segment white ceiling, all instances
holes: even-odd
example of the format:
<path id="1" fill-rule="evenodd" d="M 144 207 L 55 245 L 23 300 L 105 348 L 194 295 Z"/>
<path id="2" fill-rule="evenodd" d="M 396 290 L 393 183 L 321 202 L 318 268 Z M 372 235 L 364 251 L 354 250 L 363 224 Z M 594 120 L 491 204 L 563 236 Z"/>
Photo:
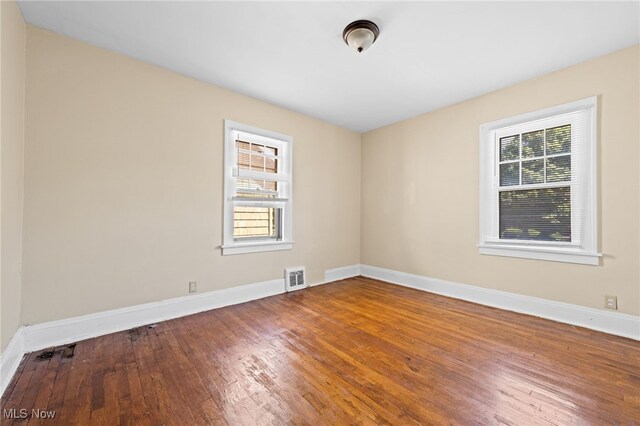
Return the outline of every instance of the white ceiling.
<path id="1" fill-rule="evenodd" d="M 21 1 L 20 6 L 27 22 L 208 82 L 360 132 L 366 131 L 467 99 L 632 45 L 640 42 L 640 2 L 326 2 L 43 2 Z M 379 39 L 368 51 L 359 55 L 344 44 L 341 36 L 344 26 L 356 19 L 368 19 L 376 22 L 381 31 Z"/>

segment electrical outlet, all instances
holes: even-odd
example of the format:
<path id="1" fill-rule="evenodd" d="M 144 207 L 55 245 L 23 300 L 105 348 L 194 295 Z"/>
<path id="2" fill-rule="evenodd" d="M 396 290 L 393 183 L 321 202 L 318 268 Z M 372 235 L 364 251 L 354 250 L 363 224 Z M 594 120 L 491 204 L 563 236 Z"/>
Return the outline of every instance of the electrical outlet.
<path id="1" fill-rule="evenodd" d="M 616 310 L 617 310 L 617 296 L 605 295 L 605 308 Z"/>
<path id="2" fill-rule="evenodd" d="M 189 293 L 196 293 L 197 291 L 197 282 L 195 281 L 190 281 L 189 284 Z"/>

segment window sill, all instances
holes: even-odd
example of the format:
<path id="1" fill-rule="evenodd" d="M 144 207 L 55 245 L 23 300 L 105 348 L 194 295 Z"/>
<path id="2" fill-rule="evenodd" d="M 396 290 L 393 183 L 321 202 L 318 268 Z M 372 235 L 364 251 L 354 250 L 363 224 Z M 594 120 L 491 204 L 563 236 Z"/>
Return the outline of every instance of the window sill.
<path id="1" fill-rule="evenodd" d="M 284 250 L 288 250 L 293 248 L 293 241 L 280 241 L 276 242 L 261 242 L 239 243 L 231 245 L 222 245 L 222 255 L 229 255 L 260 252 Z"/>
<path id="2" fill-rule="evenodd" d="M 601 253 L 587 252 L 573 248 L 561 248 L 539 247 L 512 245 L 507 246 L 495 244 L 478 244 L 480 254 L 531 259 L 591 265 L 599 265 Z"/>

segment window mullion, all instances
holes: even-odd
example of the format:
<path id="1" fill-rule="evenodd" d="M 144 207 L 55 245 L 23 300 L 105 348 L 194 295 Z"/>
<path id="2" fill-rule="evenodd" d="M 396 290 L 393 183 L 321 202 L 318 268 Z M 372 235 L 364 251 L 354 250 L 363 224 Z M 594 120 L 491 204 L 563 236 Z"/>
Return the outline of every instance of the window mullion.
<path id="1" fill-rule="evenodd" d="M 518 157 L 519 163 L 519 186 L 521 186 L 523 181 L 522 177 L 523 173 L 522 155 L 523 135 L 521 132 L 519 135 L 519 159 Z"/>
<path id="2" fill-rule="evenodd" d="M 546 128 L 543 132 L 543 182 L 547 184 L 547 142 L 546 137 L 547 133 Z"/>

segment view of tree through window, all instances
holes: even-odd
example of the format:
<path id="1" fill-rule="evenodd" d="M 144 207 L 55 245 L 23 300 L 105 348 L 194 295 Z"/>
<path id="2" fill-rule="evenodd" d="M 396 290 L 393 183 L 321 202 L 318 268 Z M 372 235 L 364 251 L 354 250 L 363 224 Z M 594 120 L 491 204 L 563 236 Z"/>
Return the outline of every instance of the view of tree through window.
<path id="1" fill-rule="evenodd" d="M 571 181 L 571 125 L 565 125 L 552 128 L 542 129 L 520 134 L 506 136 L 499 139 L 499 234 L 501 239 L 531 240 L 571 242 L 571 189 L 569 185 Z"/>

